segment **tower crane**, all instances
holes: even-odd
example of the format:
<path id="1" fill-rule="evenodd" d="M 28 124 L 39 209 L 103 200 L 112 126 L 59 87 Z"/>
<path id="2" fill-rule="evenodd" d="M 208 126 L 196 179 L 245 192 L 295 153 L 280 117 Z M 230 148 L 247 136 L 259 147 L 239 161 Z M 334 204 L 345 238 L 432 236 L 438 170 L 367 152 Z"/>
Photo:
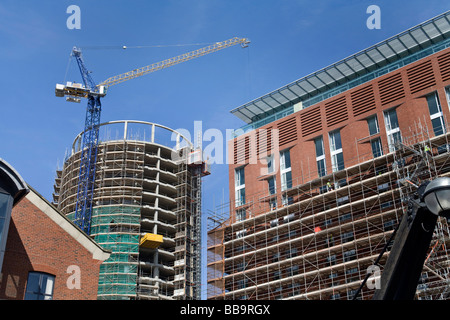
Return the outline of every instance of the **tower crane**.
<path id="1" fill-rule="evenodd" d="M 74 47 L 71 54 L 76 60 L 82 77 L 83 83 L 76 83 L 68 82 L 65 84 L 56 84 L 55 93 L 56 97 L 66 97 L 67 101 L 80 103 L 82 98 L 87 98 L 87 106 L 85 120 L 85 125 L 81 149 L 81 154 L 75 211 L 74 223 L 80 227 L 86 234 L 90 235 L 90 226 L 92 211 L 94 186 L 98 146 L 99 142 L 99 130 L 101 110 L 102 109 L 101 100 L 106 94 L 109 87 L 171 66 L 187 61 L 239 44 L 244 48 L 251 42 L 246 38 L 235 38 L 220 42 L 168 59 L 118 75 L 109 78 L 97 85 L 91 76 L 84 62 L 80 48 Z"/>

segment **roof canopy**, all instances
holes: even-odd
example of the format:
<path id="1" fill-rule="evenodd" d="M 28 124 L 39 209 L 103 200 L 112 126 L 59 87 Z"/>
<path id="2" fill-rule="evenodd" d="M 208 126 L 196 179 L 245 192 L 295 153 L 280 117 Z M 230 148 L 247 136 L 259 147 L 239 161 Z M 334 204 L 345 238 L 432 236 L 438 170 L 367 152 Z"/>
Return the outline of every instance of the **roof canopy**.
<path id="1" fill-rule="evenodd" d="M 355 54 L 349 57 L 311 74 L 232 110 L 231 113 L 248 123 L 258 120 L 294 104 L 326 91 L 341 84 L 373 71 L 441 41 L 450 36 L 450 10 L 436 17 Z"/>

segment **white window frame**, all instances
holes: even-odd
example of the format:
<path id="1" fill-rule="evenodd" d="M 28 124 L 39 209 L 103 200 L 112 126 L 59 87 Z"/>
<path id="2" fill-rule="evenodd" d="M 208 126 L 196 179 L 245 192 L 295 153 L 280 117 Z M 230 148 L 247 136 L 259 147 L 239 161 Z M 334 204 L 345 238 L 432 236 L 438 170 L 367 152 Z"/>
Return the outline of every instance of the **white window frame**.
<path id="1" fill-rule="evenodd" d="M 390 152 L 394 152 L 395 150 L 395 145 L 393 137 L 394 134 L 399 133 L 400 133 L 400 141 L 401 139 L 401 134 L 399 126 L 395 128 L 392 128 L 391 119 L 389 115 L 393 110 L 396 114 L 397 120 L 397 124 L 399 124 L 398 117 L 397 113 L 395 108 L 391 109 L 390 109 L 383 112 L 385 122 L 386 130 L 387 137 L 389 150 Z"/>
<path id="2" fill-rule="evenodd" d="M 240 167 L 240 168 L 235 169 L 235 207 L 237 207 L 241 206 L 246 203 L 245 202 L 245 171 L 244 167 Z M 239 173 L 242 169 L 244 177 L 244 183 L 241 183 L 241 181 Z M 244 192 L 244 196 L 242 198 L 242 191 Z"/>
<path id="3" fill-rule="evenodd" d="M 236 220 L 237 222 L 242 221 L 246 219 L 246 210 L 241 208 L 241 209 L 236 210 Z"/>
<path id="4" fill-rule="evenodd" d="M 275 172 L 275 159 L 274 154 L 272 154 L 266 157 L 267 165 L 267 173 L 270 174 Z"/>
<path id="5" fill-rule="evenodd" d="M 291 150 L 287 149 L 280 152 L 280 164 L 281 184 L 281 191 L 284 191 L 288 189 L 288 184 L 287 175 L 290 171 L 291 175 L 291 187 L 292 185 L 292 174 L 291 167 L 292 163 L 290 160 L 290 166 L 286 168 L 286 153 L 289 153 L 289 159 L 290 157 L 290 151 Z"/>
<path id="6" fill-rule="evenodd" d="M 329 133 L 330 152 L 332 164 L 332 172 L 335 172 L 339 170 L 339 164 L 337 161 L 337 156 L 342 153 L 343 153 L 342 146 L 342 140 L 340 134 L 340 130 L 336 130 Z M 338 134 L 341 140 L 341 147 L 337 149 L 336 148 L 335 135 Z"/>
<path id="7" fill-rule="evenodd" d="M 321 136 L 314 139 L 315 146 L 315 150 L 317 150 L 317 146 L 316 145 L 317 142 L 320 138 L 322 153 L 322 155 L 318 156 L 317 155 L 317 151 L 316 152 L 316 162 L 318 170 L 318 175 L 321 176 L 325 176 L 327 173 L 326 165 L 325 152 L 324 147 L 323 136 Z M 324 167 L 323 165 L 324 170 L 323 175 L 320 174 L 319 169 L 318 163 L 320 162 L 323 161 Z"/>
<path id="8" fill-rule="evenodd" d="M 366 119 L 367 121 L 369 132 L 369 136 L 371 136 L 379 133 L 380 131 L 379 123 L 378 122 L 377 116 L 376 114 L 371 116 Z M 376 128 L 376 132 L 374 133 L 370 133 L 370 122 L 368 121 L 372 120 L 373 118 L 375 121 Z"/>
<path id="9" fill-rule="evenodd" d="M 276 176 L 275 175 L 270 177 L 267 179 L 268 185 L 269 196 L 270 194 L 271 196 L 276 194 L 277 192 L 276 180 Z M 274 181 L 273 182 L 273 190 L 271 190 L 270 184 L 270 180 Z"/>
<path id="10" fill-rule="evenodd" d="M 450 111 L 450 86 L 448 87 L 446 87 L 445 89 L 447 104 Z"/>
<path id="11" fill-rule="evenodd" d="M 53 275 L 41 272 L 31 271 L 28 275 L 26 290 L 24 300 L 53 300 L 55 276 Z M 37 288 L 31 288 L 30 283 L 31 285 L 31 279 L 32 277 L 36 279 L 37 277 Z M 32 283 L 35 284 L 35 282 Z M 37 291 L 34 290 L 37 289 Z"/>
<path id="12" fill-rule="evenodd" d="M 372 152 L 374 158 L 379 157 L 383 155 L 383 149 L 381 139 L 380 137 L 373 139 L 370 141 Z M 380 154 L 376 155 L 374 151 L 373 143 L 377 143 L 377 146 L 378 144 Z"/>
<path id="13" fill-rule="evenodd" d="M 444 120 L 443 116 L 442 107 L 440 103 L 439 97 L 436 91 L 430 94 L 426 97 L 433 95 L 435 99 L 436 103 L 437 106 L 439 111 L 437 113 L 431 114 L 431 111 L 430 114 L 431 121 L 432 121 L 437 118 L 440 118 L 441 127 L 443 132 L 441 134 L 445 133 L 446 131 L 445 123 Z M 428 98 L 427 100 L 427 105 L 429 109 L 428 102 Z M 434 133 L 434 129 L 433 127 L 433 131 Z"/>

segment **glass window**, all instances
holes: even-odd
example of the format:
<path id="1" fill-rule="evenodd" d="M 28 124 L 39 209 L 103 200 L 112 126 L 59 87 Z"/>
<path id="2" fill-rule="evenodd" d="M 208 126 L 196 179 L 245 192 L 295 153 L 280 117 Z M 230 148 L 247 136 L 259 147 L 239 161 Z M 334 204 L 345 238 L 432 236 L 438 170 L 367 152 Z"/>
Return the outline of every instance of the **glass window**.
<path id="1" fill-rule="evenodd" d="M 1 241 L 3 232 L 7 233 L 7 230 L 3 230 L 5 225 L 5 221 L 10 214 L 11 209 L 10 206 L 10 202 L 11 196 L 7 194 L 0 193 L 0 239 Z"/>
<path id="2" fill-rule="evenodd" d="M 282 151 L 281 153 L 280 160 L 281 158 L 280 165 L 281 170 L 285 170 L 289 168 L 291 168 L 290 151 L 288 150 L 284 150 L 286 151 Z"/>
<path id="3" fill-rule="evenodd" d="M 25 296 L 25 300 L 52 300 L 53 296 L 53 292 L 54 284 L 55 277 L 52 275 L 43 273 L 35 272 L 29 272 Z"/>
<path id="4" fill-rule="evenodd" d="M 376 138 L 376 139 L 371 140 L 371 144 L 373 156 L 375 158 L 383 155 L 381 139 L 380 138 Z"/>
<path id="5" fill-rule="evenodd" d="M 236 211 L 236 219 L 237 221 L 241 221 L 246 219 L 246 210 L 244 209 L 240 209 Z"/>
<path id="6" fill-rule="evenodd" d="M 244 167 L 240 167 L 242 168 L 235 169 L 235 206 L 237 207 L 242 205 L 245 204 L 245 176 Z"/>
<path id="7" fill-rule="evenodd" d="M 245 185 L 245 178 L 244 167 L 240 168 L 235 170 L 235 186 L 240 186 Z"/>
<path id="8" fill-rule="evenodd" d="M 435 136 L 441 135 L 441 134 L 445 133 L 445 124 L 443 115 L 441 107 L 437 93 L 436 92 L 432 94 L 431 94 L 426 97 L 429 110 L 433 129 Z"/>
<path id="9" fill-rule="evenodd" d="M 292 174 L 290 170 L 281 174 L 281 190 L 283 191 L 292 188 Z"/>
<path id="10" fill-rule="evenodd" d="M 390 109 L 392 110 L 385 111 L 384 114 L 386 129 L 387 136 L 388 140 L 389 150 L 391 152 L 395 151 L 395 145 L 399 142 L 401 142 L 401 135 L 398 121 L 396 111 L 395 109 Z"/>
<path id="11" fill-rule="evenodd" d="M 284 191 L 291 188 L 292 186 L 291 162 L 290 159 L 290 152 L 289 150 L 285 150 L 280 153 L 280 161 L 281 183 L 281 190 Z"/>
<path id="12" fill-rule="evenodd" d="M 373 116 L 367 119 L 369 131 L 369 134 L 372 135 L 379 133 L 379 129 L 377 117 L 376 115 Z"/>
<path id="13" fill-rule="evenodd" d="M 326 170 L 326 166 L 324 148 L 322 135 L 314 140 L 315 144 L 316 154 L 316 160 L 318 172 L 319 177 L 327 175 Z"/>
<path id="14" fill-rule="evenodd" d="M 274 159 L 274 155 L 272 155 L 265 158 L 267 159 L 267 163 L 268 173 L 273 173 L 275 170 Z"/>
<path id="15" fill-rule="evenodd" d="M 272 195 L 276 193 L 276 181 L 274 176 L 273 176 L 269 178 L 268 181 L 269 190 L 269 194 Z"/>
<path id="16" fill-rule="evenodd" d="M 428 106 L 429 108 L 430 114 L 434 114 L 442 112 L 440 104 L 436 92 L 432 94 L 431 94 L 426 97 Z"/>
<path id="17" fill-rule="evenodd" d="M 399 128 L 399 125 L 397 116 L 396 111 L 395 109 L 392 109 L 385 112 L 385 117 L 387 130 L 393 130 Z"/>
<path id="18" fill-rule="evenodd" d="M 236 207 L 239 206 L 244 205 L 245 203 L 245 188 L 241 188 L 236 190 Z"/>
<path id="19" fill-rule="evenodd" d="M 342 147 L 340 132 L 338 129 L 337 131 L 331 132 L 330 135 L 330 148 L 332 152 L 338 151 L 343 148 Z"/>
<path id="20" fill-rule="evenodd" d="M 332 168 L 333 172 L 341 170 L 345 168 L 342 147 L 340 132 L 341 131 L 337 130 L 335 131 L 330 133 L 329 135 L 330 147 L 332 164 Z"/>
<path id="21" fill-rule="evenodd" d="M 8 194 L 0 193 L 0 273 L 1 273 L 3 261 L 5 246 L 6 248 L 7 235 L 9 227 L 9 221 L 10 221 L 13 198 Z"/>
<path id="22" fill-rule="evenodd" d="M 321 137 L 323 136 L 319 137 L 314 140 L 315 144 L 316 152 L 316 157 L 319 157 L 324 155 L 323 138 Z"/>
<path id="23" fill-rule="evenodd" d="M 325 159 L 322 159 L 317 161 L 318 173 L 319 177 L 327 175 L 326 174 L 326 168 Z"/>

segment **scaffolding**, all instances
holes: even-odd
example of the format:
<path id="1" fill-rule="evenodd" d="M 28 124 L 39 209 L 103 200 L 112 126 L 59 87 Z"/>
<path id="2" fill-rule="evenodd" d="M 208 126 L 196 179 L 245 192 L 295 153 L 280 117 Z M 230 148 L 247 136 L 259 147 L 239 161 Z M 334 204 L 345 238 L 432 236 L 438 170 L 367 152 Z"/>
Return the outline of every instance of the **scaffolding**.
<path id="1" fill-rule="evenodd" d="M 164 145 L 155 133 L 158 125 L 138 121 L 147 131 L 132 130 L 134 122 L 112 122 L 124 130 L 111 139 L 111 128 L 106 126 L 106 135 L 99 145 L 94 193 L 93 214 L 91 224 L 91 235 L 98 244 L 112 252 L 110 258 L 100 266 L 98 299 L 128 299 L 153 300 L 200 299 L 200 288 L 201 274 L 200 270 L 201 212 L 201 178 L 204 174 L 199 165 L 188 166 L 187 157 L 173 158 L 174 149 Z M 73 219 L 74 203 L 76 196 L 80 152 L 74 148 L 74 153 L 66 159 L 63 169 L 56 173 L 54 201 L 62 213 Z M 177 150 L 187 155 L 193 149 L 188 142 L 181 147 L 181 135 L 165 127 L 160 127 L 165 130 L 158 135 L 176 133 Z"/>
<path id="2" fill-rule="evenodd" d="M 272 195 L 265 190 L 253 195 L 246 195 L 246 205 L 238 206 L 232 201 L 210 213 L 208 220 L 207 260 L 208 299 L 353 299 L 369 269 L 379 258 L 378 265 L 382 270 L 392 244 L 386 245 L 407 208 L 406 200 L 418 182 L 438 176 L 450 175 L 450 154 L 447 150 L 450 133 L 429 138 L 426 128 L 418 126 L 412 136 L 403 139 L 403 147 L 391 153 L 386 147 L 382 155 L 374 158 L 372 154 L 359 155 L 354 159 L 346 160 L 346 168 L 321 177 L 316 170 L 302 170 L 302 175 L 292 182 L 293 188 Z M 417 299 L 447 298 L 449 257 L 447 249 L 449 243 L 448 222 L 440 218 L 434 239 L 417 292 Z M 364 285 L 357 299 L 371 299 L 374 289 Z M 428 143 L 435 151 L 434 155 L 423 158 L 424 143 Z M 309 166 L 300 163 L 302 169 Z M 389 249 L 382 254 L 385 245 Z M 274 207 L 274 202 L 283 205 Z M 330 180 L 332 188 L 326 186 Z M 290 200 L 283 203 L 282 198 Z"/>

